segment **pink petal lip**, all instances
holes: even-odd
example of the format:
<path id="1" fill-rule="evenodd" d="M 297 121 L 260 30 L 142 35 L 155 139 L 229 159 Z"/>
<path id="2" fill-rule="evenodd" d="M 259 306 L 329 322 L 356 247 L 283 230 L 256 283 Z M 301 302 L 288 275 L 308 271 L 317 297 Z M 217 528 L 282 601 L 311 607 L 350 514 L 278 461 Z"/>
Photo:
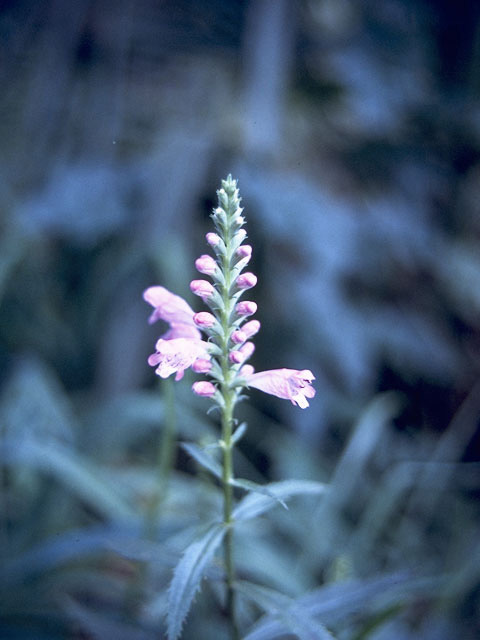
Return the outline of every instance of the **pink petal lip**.
<path id="1" fill-rule="evenodd" d="M 314 380 L 314 376 L 310 370 L 295 370 L 285 369 L 269 370 L 248 375 L 245 378 L 248 385 L 280 398 L 290 400 L 292 404 L 297 405 L 301 408 L 305 408 L 309 406 L 307 398 L 313 398 L 315 395 L 315 390 L 310 383 Z"/>

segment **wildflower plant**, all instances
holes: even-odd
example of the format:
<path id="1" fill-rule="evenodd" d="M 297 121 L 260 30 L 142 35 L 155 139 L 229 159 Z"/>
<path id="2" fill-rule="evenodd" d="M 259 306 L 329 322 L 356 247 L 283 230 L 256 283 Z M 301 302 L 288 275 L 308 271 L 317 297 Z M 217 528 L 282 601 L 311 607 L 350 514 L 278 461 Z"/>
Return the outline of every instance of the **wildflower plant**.
<path id="1" fill-rule="evenodd" d="M 229 175 L 218 192 L 218 205 L 211 216 L 215 230 L 206 234 L 206 241 L 213 254 L 202 254 L 195 262 L 196 268 L 205 278 L 191 280 L 190 289 L 210 309 L 195 313 L 185 300 L 160 286 L 149 287 L 143 294 L 144 298 L 154 309 L 148 322 L 165 321 L 170 327 L 156 342 L 156 351 L 147 360 L 162 379 L 175 374 L 175 380 L 180 381 L 188 368 L 209 378 L 195 381 L 192 388 L 195 394 L 210 399 L 221 412 L 221 435 L 216 446 L 223 452 L 221 464 L 207 451 L 191 443 L 185 446 L 186 450 L 221 483 L 223 494 L 223 516 L 221 521 L 212 523 L 206 533 L 188 547 L 175 570 L 169 593 L 168 638 L 174 640 L 180 635 L 183 622 L 209 562 L 223 541 L 226 592 L 225 610 L 231 624 L 233 638 L 239 638 L 235 608 L 236 583 L 233 551 L 235 522 L 254 517 L 268 510 L 276 500 L 280 502 L 296 493 L 320 493 L 323 487 L 317 483 L 293 481 L 263 486 L 234 477 L 233 448 L 245 431 L 246 424 L 237 425 L 234 415 L 236 404 L 245 397 L 243 391 L 251 387 L 290 401 L 301 408 L 306 408 L 316 392 L 311 384 L 315 377 L 310 370 L 276 369 L 256 373 L 249 361 L 255 349 L 252 339 L 260 329 L 260 321 L 251 318 L 258 311 L 255 301 L 240 299 L 257 284 L 257 276 L 246 270 L 252 255 L 252 246 L 246 243 L 245 220 L 236 181 Z M 235 506 L 233 491 L 235 487 L 247 491 L 247 496 Z"/>

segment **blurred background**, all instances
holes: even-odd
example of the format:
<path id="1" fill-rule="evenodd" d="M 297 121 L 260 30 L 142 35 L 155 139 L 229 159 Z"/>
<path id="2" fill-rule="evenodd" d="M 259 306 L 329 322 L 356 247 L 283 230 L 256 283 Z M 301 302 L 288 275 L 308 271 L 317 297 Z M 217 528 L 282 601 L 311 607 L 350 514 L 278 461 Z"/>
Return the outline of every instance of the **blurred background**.
<path id="1" fill-rule="evenodd" d="M 4 0 L 0 5 L 0 455 L 2 482 L 0 517 L 0 634 L 1 638 L 163 638 L 167 586 L 175 563 L 196 527 L 218 511 L 218 493 L 173 440 L 213 441 L 216 416 L 206 416 L 207 402 L 191 396 L 190 383 L 160 385 L 146 361 L 163 327 L 147 325 L 150 310 L 141 298 L 144 288 L 158 283 L 191 300 L 187 283 L 195 276 L 193 260 L 206 250 L 204 237 L 221 179 L 230 173 L 238 179 L 254 253 L 252 269 L 260 278 L 254 294 L 262 327 L 252 362 L 258 370 L 285 367 L 313 370 L 317 395 L 306 412 L 254 390 L 240 412 L 250 428 L 239 446 L 238 474 L 261 483 L 293 477 L 332 482 L 332 491 L 321 505 L 299 499 L 288 513 L 278 509 L 237 547 L 240 574 L 296 597 L 308 590 L 347 584 L 370 585 L 375 576 L 407 572 L 414 584 L 384 603 L 381 588 L 371 591 L 360 609 L 344 611 L 342 596 L 327 626 L 341 638 L 478 638 L 480 551 L 478 539 L 480 385 L 480 3 L 443 0 L 203 0 Z M 224 638 L 225 626 L 214 575 L 211 587 L 204 586 L 185 629 L 185 638 Z M 259 616 L 245 604 L 245 629 Z"/>

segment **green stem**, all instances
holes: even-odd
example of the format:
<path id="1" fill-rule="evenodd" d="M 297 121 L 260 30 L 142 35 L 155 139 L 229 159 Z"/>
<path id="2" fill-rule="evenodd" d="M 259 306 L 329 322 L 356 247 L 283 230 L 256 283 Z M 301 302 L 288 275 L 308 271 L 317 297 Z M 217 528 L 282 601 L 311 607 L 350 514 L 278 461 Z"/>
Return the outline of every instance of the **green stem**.
<path id="1" fill-rule="evenodd" d="M 222 435 L 224 456 L 223 459 L 223 481 L 224 503 L 224 523 L 227 529 L 224 541 L 225 567 L 226 572 L 227 594 L 226 608 L 228 616 L 232 624 L 232 639 L 238 640 L 240 636 L 236 622 L 235 605 L 235 594 L 234 590 L 235 572 L 233 557 L 233 535 L 232 522 L 233 488 L 231 482 L 233 478 L 233 448 L 231 438 L 232 434 L 233 420 L 234 398 L 231 390 L 224 389 L 224 396 L 225 404 L 222 415 Z"/>

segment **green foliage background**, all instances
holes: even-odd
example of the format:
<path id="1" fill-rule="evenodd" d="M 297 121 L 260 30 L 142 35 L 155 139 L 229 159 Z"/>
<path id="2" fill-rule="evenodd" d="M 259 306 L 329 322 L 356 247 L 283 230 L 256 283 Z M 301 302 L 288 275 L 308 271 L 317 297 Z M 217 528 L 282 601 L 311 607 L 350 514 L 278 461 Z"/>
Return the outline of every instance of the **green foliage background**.
<path id="1" fill-rule="evenodd" d="M 285 366 L 313 369 L 318 393 L 307 412 L 253 391 L 240 416 L 248 425 L 236 462 L 238 476 L 262 483 L 294 478 L 329 483 L 326 495 L 292 497 L 288 511 L 277 505 L 238 527 L 237 554 L 241 622 L 247 639 L 334 636 L 347 639 L 472 639 L 479 636 L 478 463 L 480 283 L 478 194 L 480 186 L 479 5 L 415 0 L 352 3 L 345 0 L 167 2 L 10 0 L 0 10 L 2 92 L 0 98 L 0 471 L 0 637 L 21 639 L 92 638 L 149 639 L 165 637 L 168 585 L 183 551 L 221 511 L 218 485 L 183 448 L 167 449 L 171 438 L 207 446 L 218 436 L 215 419 L 185 383 L 159 386 L 146 360 L 161 329 L 147 326 L 148 310 L 140 295 L 150 284 L 162 284 L 187 298 L 194 258 L 205 251 L 204 235 L 220 179 L 230 172 L 239 180 L 259 282 L 255 292 L 262 328 L 253 362 L 258 370 Z M 214 558 L 184 628 L 185 639 L 228 638 L 228 625 L 222 613 L 221 565 Z"/>

